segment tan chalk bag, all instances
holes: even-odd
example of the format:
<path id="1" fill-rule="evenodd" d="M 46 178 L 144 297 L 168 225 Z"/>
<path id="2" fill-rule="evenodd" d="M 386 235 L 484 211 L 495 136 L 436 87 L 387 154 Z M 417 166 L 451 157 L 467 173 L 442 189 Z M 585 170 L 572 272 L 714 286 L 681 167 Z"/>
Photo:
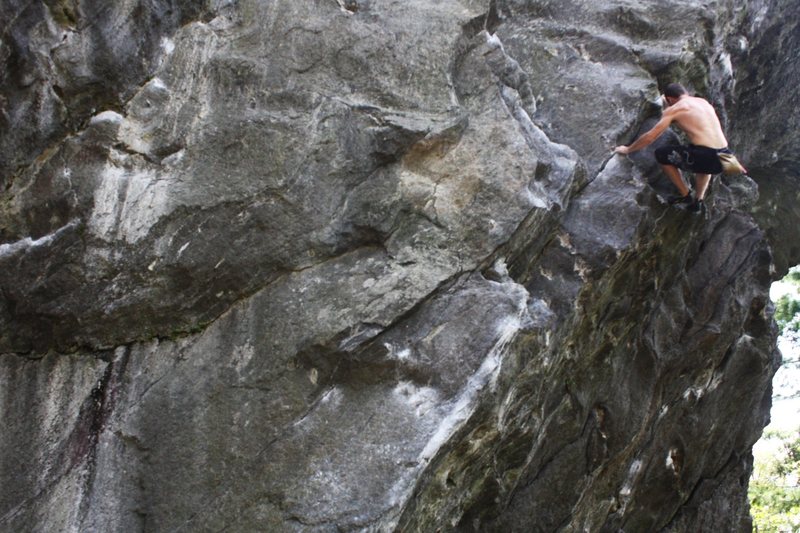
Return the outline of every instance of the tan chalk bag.
<path id="1" fill-rule="evenodd" d="M 723 173 L 728 174 L 746 174 L 746 169 L 740 164 L 738 160 L 733 154 L 727 153 L 719 153 L 718 156 L 723 168 Z"/>

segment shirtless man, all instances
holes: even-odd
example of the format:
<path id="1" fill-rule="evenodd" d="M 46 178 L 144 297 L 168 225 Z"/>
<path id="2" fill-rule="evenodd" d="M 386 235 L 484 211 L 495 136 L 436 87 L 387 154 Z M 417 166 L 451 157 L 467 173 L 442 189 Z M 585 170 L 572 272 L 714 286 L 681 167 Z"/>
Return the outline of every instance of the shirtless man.
<path id="1" fill-rule="evenodd" d="M 664 171 L 680 192 L 681 196 L 670 203 L 687 204 L 692 212 L 705 212 L 704 199 L 712 174 L 723 173 L 723 165 L 720 159 L 720 155 L 738 166 L 738 172 L 746 172 L 727 148 L 728 143 L 714 109 L 705 99 L 690 96 L 682 85 L 673 82 L 667 86 L 664 92 L 664 99 L 667 106 L 660 119 L 653 128 L 641 136 L 629 146 L 617 146 L 613 152 L 625 155 L 645 147 L 654 141 L 673 123 L 686 133 L 692 144 L 687 146 L 679 145 L 660 147 L 655 152 L 655 156 Z M 696 174 L 696 199 L 692 198 L 691 193 L 683 180 L 679 169 L 690 170 Z"/>

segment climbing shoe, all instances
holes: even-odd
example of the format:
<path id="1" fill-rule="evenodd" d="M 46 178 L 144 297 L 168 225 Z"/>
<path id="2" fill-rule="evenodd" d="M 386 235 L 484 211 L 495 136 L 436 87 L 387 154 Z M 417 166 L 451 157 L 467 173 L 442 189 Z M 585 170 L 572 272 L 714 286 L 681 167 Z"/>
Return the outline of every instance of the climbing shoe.
<path id="1" fill-rule="evenodd" d="M 669 205 L 682 206 L 691 206 L 695 201 L 691 191 L 682 197 L 675 197 L 668 200 Z"/>
<path id="2" fill-rule="evenodd" d="M 705 217 L 706 213 L 706 208 L 705 204 L 703 200 L 696 200 L 690 204 L 688 208 L 688 211 L 694 214 L 698 214 Z"/>

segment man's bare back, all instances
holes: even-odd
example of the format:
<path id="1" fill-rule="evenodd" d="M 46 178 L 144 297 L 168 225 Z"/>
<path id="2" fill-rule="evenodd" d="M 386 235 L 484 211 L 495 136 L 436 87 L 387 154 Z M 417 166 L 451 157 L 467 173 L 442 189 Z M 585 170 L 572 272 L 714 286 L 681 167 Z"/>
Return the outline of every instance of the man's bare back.
<path id="1" fill-rule="evenodd" d="M 705 99 L 686 95 L 681 98 L 675 103 L 667 108 L 664 112 L 664 117 L 671 117 L 671 121 L 687 134 L 692 144 L 718 149 L 727 147 L 728 143 L 714 108 Z"/>

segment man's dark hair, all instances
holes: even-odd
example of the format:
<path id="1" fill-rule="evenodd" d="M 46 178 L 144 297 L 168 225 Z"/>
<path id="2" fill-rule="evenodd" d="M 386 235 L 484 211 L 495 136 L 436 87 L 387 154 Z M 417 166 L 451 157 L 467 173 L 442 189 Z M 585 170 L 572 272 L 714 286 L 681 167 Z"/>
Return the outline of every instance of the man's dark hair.
<path id="1" fill-rule="evenodd" d="M 678 98 L 682 95 L 688 94 L 687 90 L 679 83 L 671 83 L 667 85 L 664 91 L 664 96 L 669 97 Z"/>

